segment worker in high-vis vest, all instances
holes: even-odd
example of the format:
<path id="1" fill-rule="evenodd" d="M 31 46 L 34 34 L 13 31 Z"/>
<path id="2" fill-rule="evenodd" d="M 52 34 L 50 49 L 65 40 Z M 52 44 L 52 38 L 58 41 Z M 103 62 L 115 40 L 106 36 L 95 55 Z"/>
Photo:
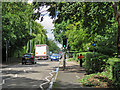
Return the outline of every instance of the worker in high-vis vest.
<path id="1" fill-rule="evenodd" d="M 80 61 L 80 67 L 82 67 L 82 59 L 83 57 L 81 53 L 78 57 L 78 58 Z"/>

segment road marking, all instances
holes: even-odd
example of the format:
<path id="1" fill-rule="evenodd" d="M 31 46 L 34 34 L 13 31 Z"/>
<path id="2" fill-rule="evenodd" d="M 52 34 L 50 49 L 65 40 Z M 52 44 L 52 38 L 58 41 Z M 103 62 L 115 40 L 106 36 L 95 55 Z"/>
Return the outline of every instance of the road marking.
<path id="1" fill-rule="evenodd" d="M 26 70 L 22 70 L 25 72 L 26 72 Z"/>
<path id="2" fill-rule="evenodd" d="M 61 61 L 59 61 L 58 66 L 59 67 L 55 69 L 57 70 L 52 72 L 56 72 L 56 73 L 55 77 L 53 77 L 48 88 L 47 89 L 47 90 L 51 90 L 52 86 L 53 86 L 53 82 L 55 82 L 58 74 L 59 68 Z"/>
<path id="3" fill-rule="evenodd" d="M 56 74 L 58 74 L 57 73 L 59 69 L 59 65 L 58 63 L 58 68 L 56 68 L 56 71 L 52 70 L 52 72 L 48 73 L 52 76 L 47 76 L 45 79 L 48 81 L 46 82 L 41 84 L 40 87 L 42 90 L 44 90 L 43 85 L 48 84 L 46 83 L 50 83 L 49 88 L 48 86 L 47 90 L 50 90 L 52 87 L 54 80 L 55 82 L 56 77 L 54 78 L 52 73 L 56 72 Z M 47 78 L 49 77 L 52 77 L 51 81 Z M 59 63 L 60 63 L 60 62 L 59 61 Z M 56 76 L 57 76 L 57 75 L 56 75 Z"/>
<path id="4" fill-rule="evenodd" d="M 3 85 L 5 82 L 5 80 L 3 80 Z"/>
<path id="5" fill-rule="evenodd" d="M 2 80 L 2 83 L 0 85 L 4 84 L 5 82 L 5 80 Z"/>
<path id="6" fill-rule="evenodd" d="M 11 70 L 11 68 L 8 69 Z"/>
<path id="7" fill-rule="evenodd" d="M 81 78 L 80 77 L 76 75 L 77 79 Z"/>
<path id="8" fill-rule="evenodd" d="M 18 75 L 16 73 L 14 77 L 18 77 Z"/>

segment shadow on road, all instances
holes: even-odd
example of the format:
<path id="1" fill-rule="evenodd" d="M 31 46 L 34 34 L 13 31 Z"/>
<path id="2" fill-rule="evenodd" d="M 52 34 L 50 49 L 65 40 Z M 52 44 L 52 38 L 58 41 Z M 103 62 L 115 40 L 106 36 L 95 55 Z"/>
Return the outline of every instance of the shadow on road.
<path id="1" fill-rule="evenodd" d="M 2 88 L 2 90 L 43 90 L 40 88 Z"/>
<path id="2" fill-rule="evenodd" d="M 77 90 L 75 89 L 80 90 L 81 90 L 82 87 L 81 84 L 75 84 L 70 82 L 68 83 L 69 82 L 64 82 L 64 83 L 58 80 L 57 79 L 57 83 L 55 82 L 52 90 Z"/>
<path id="3" fill-rule="evenodd" d="M 5 84 L 2 85 L 2 90 L 41 90 L 40 85 L 41 84 L 47 82 L 44 80 L 37 80 L 29 78 L 23 77 L 8 77 L 11 79 L 5 79 Z M 6 78 L 8 78 L 7 76 Z"/>
<path id="4" fill-rule="evenodd" d="M 66 66 L 64 72 L 67 73 L 73 73 L 71 72 L 76 73 L 86 73 L 86 71 L 83 67 L 79 67 L 79 65 L 74 65 L 70 66 Z M 59 71 L 63 71 L 63 67 L 59 67 Z"/>
<path id="5" fill-rule="evenodd" d="M 44 66 L 48 66 L 50 64 L 40 64 L 36 63 L 38 64 L 23 64 L 25 65 L 19 64 L 15 64 L 15 66 L 11 65 L 8 65 L 4 67 L 4 66 L 1 68 L 11 68 L 9 67 L 16 68 L 20 68 L 33 67 L 37 67 Z"/>
<path id="6" fill-rule="evenodd" d="M 4 75 L 11 74 L 19 74 L 32 73 L 42 73 L 39 71 L 33 71 L 29 70 L 31 71 L 25 70 L 27 71 L 19 70 L 20 71 L 16 70 L 6 70 L 2 71 L 3 76 Z"/>

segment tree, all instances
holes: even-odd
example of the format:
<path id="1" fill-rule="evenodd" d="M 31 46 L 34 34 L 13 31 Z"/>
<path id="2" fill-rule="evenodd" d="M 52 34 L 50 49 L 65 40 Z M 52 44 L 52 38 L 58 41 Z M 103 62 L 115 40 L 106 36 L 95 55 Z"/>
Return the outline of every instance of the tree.
<path id="1" fill-rule="evenodd" d="M 55 53 L 56 51 L 57 53 L 61 50 L 60 49 L 56 44 L 54 40 L 48 40 L 49 51 L 51 51 Z"/>
<path id="2" fill-rule="evenodd" d="M 118 58 L 120 58 L 120 1 L 119 3 L 117 2 L 115 3 L 113 3 L 113 8 L 116 19 L 118 23 L 118 29 L 117 42 L 117 50 Z"/>
<path id="3" fill-rule="evenodd" d="M 3 55 L 5 55 L 4 53 L 6 45 L 6 40 L 9 40 L 9 45 L 12 47 L 8 48 L 11 50 L 8 50 L 11 55 L 15 55 L 13 54 L 21 50 L 26 47 L 25 52 L 29 52 L 29 41 L 32 40 L 33 44 L 33 46 L 35 41 L 31 39 L 34 39 L 38 34 L 42 35 L 42 43 L 47 43 L 47 41 L 46 30 L 44 29 L 43 28 L 40 24 L 36 23 L 33 18 L 34 14 L 33 16 L 34 9 L 33 5 L 27 4 L 29 3 L 21 2 L 3 2 L 2 5 L 2 31 L 3 29 L 2 34 L 2 41 Z M 32 35 L 30 35 L 30 23 L 31 21 L 32 31 Z M 33 49 L 34 51 L 34 48 Z"/>
<path id="4" fill-rule="evenodd" d="M 117 25 L 113 22 L 115 22 L 114 13 L 112 13 L 116 10 L 113 11 L 111 4 L 111 2 L 76 2 L 56 2 L 58 3 L 53 2 L 45 3 L 41 2 L 43 3 L 38 3 L 34 4 L 37 5 L 34 7 L 38 8 L 43 5 L 49 6 L 51 7 L 47 10 L 50 12 L 50 16 L 53 18 L 55 18 L 56 14 L 55 12 L 58 12 L 57 19 L 54 21 L 55 25 L 55 29 L 53 29 L 54 35 L 55 35 L 55 39 L 62 43 L 62 37 L 66 35 L 69 37 L 68 39 L 70 46 L 71 44 L 70 48 L 73 48 L 77 50 L 81 50 L 78 47 L 80 47 L 84 49 L 84 51 L 86 47 L 90 47 L 93 46 L 90 44 L 95 43 L 97 44 L 98 45 L 100 44 L 97 41 L 95 42 L 95 39 L 98 39 L 99 36 L 103 37 L 104 39 L 102 40 L 106 41 L 106 37 L 108 38 L 110 37 L 108 34 L 114 26 L 112 25 Z M 78 34 L 74 33 L 75 32 L 81 33 L 80 32 L 76 30 L 83 30 L 84 32 L 85 38 L 86 36 L 87 41 L 83 39 L 82 41 L 82 44 L 80 44 L 81 41 L 73 37 L 76 36 L 78 39 Z M 111 33 L 111 36 L 115 36 L 114 35 L 116 36 L 116 30 Z M 110 45 L 110 43 L 108 43 L 112 40 L 108 39 L 107 38 L 108 42 L 106 44 Z M 113 43 L 116 44 L 116 42 L 115 37 Z M 74 26 L 76 29 L 71 28 L 71 26 Z M 78 43 L 78 46 L 74 46 L 74 44 L 77 45 Z M 69 34 L 73 34 L 71 36 L 71 38 Z M 117 51 L 112 48 L 114 51 L 115 52 Z M 77 24 L 75 23 L 81 23 L 79 24 L 75 25 Z M 100 47 L 102 47 L 103 46 L 98 46 Z M 114 30 L 116 28 L 115 26 Z M 83 47 L 84 45 L 85 47 Z M 119 49 L 118 51 L 120 51 Z M 73 42 L 74 41 L 76 42 Z"/>
<path id="5" fill-rule="evenodd" d="M 54 32 L 56 37 L 55 37 L 56 39 L 60 37 L 61 35 L 61 37 L 67 33 L 66 35 L 69 36 L 68 41 L 72 43 L 76 43 L 76 45 L 82 49 L 83 45 L 84 46 L 86 47 L 84 49 L 88 47 L 84 45 L 88 45 L 89 46 L 93 43 L 95 43 L 94 40 L 99 34 L 102 37 L 107 37 L 105 36 L 109 34 L 107 34 L 109 30 L 111 31 L 110 27 L 111 28 L 113 27 L 114 19 L 113 9 L 112 8 L 111 3 L 107 2 L 97 2 L 99 3 L 93 2 L 75 2 L 77 3 L 71 2 L 73 3 L 69 2 L 65 3 L 61 2 L 57 4 L 57 9 L 59 13 L 57 17 L 59 18 L 55 21 L 55 27 Z M 76 28 L 76 30 L 82 30 L 83 28 L 84 33 L 82 34 L 85 34 L 85 39 L 86 37 L 87 41 L 83 39 L 82 45 L 79 45 L 80 43 L 79 41 L 78 43 L 78 39 L 74 38 L 74 36 L 78 36 L 78 34 L 72 32 L 78 32 L 80 35 L 80 32 L 75 30 L 74 28 Z M 78 50 L 80 49 L 75 46 L 74 45 L 74 49 L 76 48 Z M 81 24 L 76 24 L 76 23 L 80 23 Z M 68 27 L 70 28 L 67 29 L 67 27 Z M 111 35 L 114 36 L 114 34 Z M 110 38 L 109 41 L 111 41 Z M 64 21 L 64 26 L 63 24 Z M 71 30 L 68 29 L 70 29 L 71 27 Z M 114 44 L 116 43 L 115 41 Z M 71 40 L 70 38 L 71 36 Z M 89 44 L 90 42 L 91 44 Z M 72 45 L 71 47 L 73 47 Z M 62 28 L 64 29 L 61 29 Z M 74 35 L 71 35 L 72 34 Z"/>

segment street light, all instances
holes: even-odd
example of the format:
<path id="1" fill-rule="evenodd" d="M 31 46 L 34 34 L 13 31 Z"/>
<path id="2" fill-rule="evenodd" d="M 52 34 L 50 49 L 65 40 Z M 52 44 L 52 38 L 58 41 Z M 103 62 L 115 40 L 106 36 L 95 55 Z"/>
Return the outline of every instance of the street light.
<path id="1" fill-rule="evenodd" d="M 30 37 L 32 34 L 31 23 L 32 19 L 30 22 Z M 31 52 L 31 39 L 30 41 L 30 54 Z"/>
<path id="2" fill-rule="evenodd" d="M 8 49 L 9 39 L 7 39 L 6 42 L 6 62 L 8 62 Z"/>

